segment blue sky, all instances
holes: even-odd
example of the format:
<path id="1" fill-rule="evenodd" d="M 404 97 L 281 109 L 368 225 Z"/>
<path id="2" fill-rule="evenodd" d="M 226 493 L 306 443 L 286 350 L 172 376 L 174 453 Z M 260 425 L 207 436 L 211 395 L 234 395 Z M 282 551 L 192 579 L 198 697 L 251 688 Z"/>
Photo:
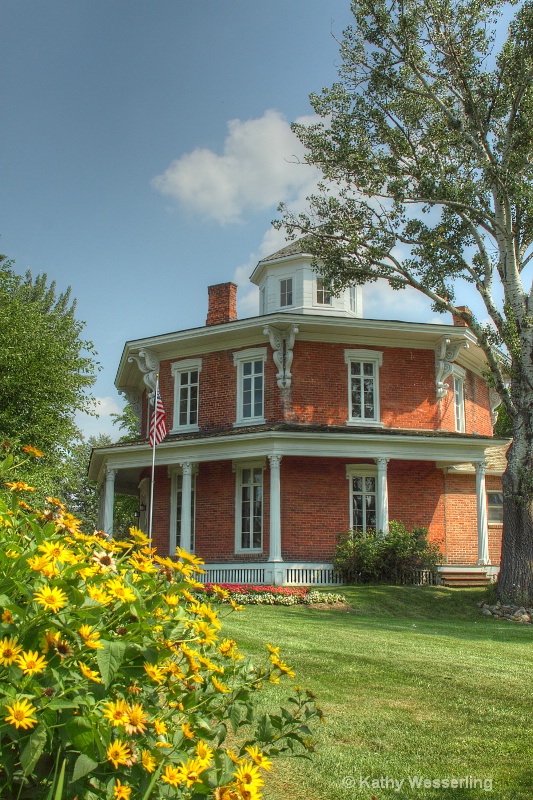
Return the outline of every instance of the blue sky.
<path id="1" fill-rule="evenodd" d="M 233 0 L 0 0 L 0 251 L 15 260 L 18 272 L 46 273 L 63 289 L 70 284 L 78 303 L 77 317 L 86 321 L 85 335 L 94 342 L 102 368 L 93 392 L 100 400 L 100 420 L 82 420 L 84 433 L 113 432 L 108 414 L 124 405 L 113 384 L 124 341 L 205 324 L 208 285 L 232 279 L 239 283 L 239 317 L 257 314 L 256 295 L 247 288 L 247 279 L 258 259 L 284 245 L 283 238 L 269 227 L 281 199 L 299 209 L 318 178 L 311 168 L 293 163 L 302 151 L 288 124 L 312 114 L 307 95 L 335 81 L 339 60 L 337 40 L 350 20 L 349 0 L 272 0 L 268 3 Z M 365 316 L 433 321 L 430 305 L 419 296 L 370 287 L 365 292 Z"/>

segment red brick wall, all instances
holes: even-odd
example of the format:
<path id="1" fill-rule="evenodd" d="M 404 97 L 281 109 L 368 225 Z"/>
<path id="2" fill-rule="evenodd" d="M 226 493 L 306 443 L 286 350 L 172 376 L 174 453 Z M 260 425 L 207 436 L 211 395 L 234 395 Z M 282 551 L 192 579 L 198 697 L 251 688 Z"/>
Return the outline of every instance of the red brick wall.
<path id="1" fill-rule="evenodd" d="M 390 460 L 388 467 L 389 517 L 402 522 L 409 528 L 419 526 L 428 527 L 430 541 L 437 542 L 449 564 L 475 564 L 478 556 L 475 474 L 445 474 L 431 462 L 421 462 Z M 349 499 L 349 482 L 346 477 L 346 464 L 366 463 L 355 459 L 302 458 L 285 456 L 281 462 L 282 557 L 287 561 L 330 561 L 340 533 L 348 530 L 350 522 Z M 270 479 L 268 459 L 263 474 L 263 552 L 259 554 L 235 554 L 235 501 L 236 479 L 230 460 L 200 464 L 196 482 L 196 553 L 207 562 L 266 561 L 269 554 L 269 525 Z M 154 508 L 154 544 L 161 554 L 168 554 L 170 481 L 166 467 L 157 467 L 156 472 L 156 486 Z M 489 530 L 489 551 L 492 564 L 500 564 L 501 526 L 490 525 Z M 501 480 L 496 476 L 487 476 L 487 490 L 501 489 Z"/>
<path id="2" fill-rule="evenodd" d="M 276 381 L 277 369 L 274 364 L 270 345 L 265 366 L 265 417 L 268 422 L 283 420 L 305 423 L 344 425 L 348 417 L 348 369 L 344 359 L 344 351 L 350 347 L 343 344 L 295 341 L 292 369 L 292 387 L 284 406 Z M 451 389 L 441 403 L 436 402 L 434 356 L 433 351 L 401 348 L 383 348 L 383 365 L 379 371 L 381 420 L 388 427 L 455 431 L 453 393 Z M 236 418 L 237 369 L 233 362 L 233 351 L 221 350 L 201 356 L 199 424 L 201 430 L 231 428 Z M 488 389 L 480 378 L 467 371 L 465 386 L 465 416 L 467 433 L 492 434 L 489 406 Z M 173 424 L 173 400 L 174 382 L 170 361 L 162 361 L 160 368 L 160 389 L 170 428 Z"/>

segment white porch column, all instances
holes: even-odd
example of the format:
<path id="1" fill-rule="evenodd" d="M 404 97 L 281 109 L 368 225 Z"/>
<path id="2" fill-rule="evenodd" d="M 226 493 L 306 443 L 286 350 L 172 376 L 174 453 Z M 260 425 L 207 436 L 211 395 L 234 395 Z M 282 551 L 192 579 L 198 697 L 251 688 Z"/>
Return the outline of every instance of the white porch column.
<path id="1" fill-rule="evenodd" d="M 105 479 L 103 479 L 98 483 L 99 489 L 98 516 L 97 522 L 98 530 L 103 532 L 104 528 L 104 515 L 105 493 Z"/>
<path id="2" fill-rule="evenodd" d="M 383 532 L 383 534 L 387 534 L 389 521 L 388 512 L 388 496 L 387 473 L 387 466 L 389 459 L 381 457 L 375 459 L 377 466 L 377 526 L 378 530 Z"/>
<path id="3" fill-rule="evenodd" d="M 181 517 L 180 540 L 180 547 L 189 553 L 191 549 L 191 507 L 192 485 L 192 470 L 193 466 L 191 462 L 181 462 L 182 472 L 182 496 Z"/>
<path id="4" fill-rule="evenodd" d="M 487 500 L 486 493 L 485 477 L 486 461 L 475 461 L 476 476 L 477 523 L 478 537 L 478 557 L 477 564 L 482 566 L 491 564 L 489 557 L 488 542 Z"/>
<path id="5" fill-rule="evenodd" d="M 107 467 L 105 475 L 105 492 L 103 520 L 103 530 L 111 539 L 113 535 L 113 522 L 114 500 L 114 486 L 117 470 L 109 467 Z"/>
<path id="6" fill-rule="evenodd" d="M 281 545 L 281 510 L 280 487 L 280 466 L 282 455 L 269 455 L 270 469 L 270 546 L 269 561 L 274 562 L 282 562 Z"/>

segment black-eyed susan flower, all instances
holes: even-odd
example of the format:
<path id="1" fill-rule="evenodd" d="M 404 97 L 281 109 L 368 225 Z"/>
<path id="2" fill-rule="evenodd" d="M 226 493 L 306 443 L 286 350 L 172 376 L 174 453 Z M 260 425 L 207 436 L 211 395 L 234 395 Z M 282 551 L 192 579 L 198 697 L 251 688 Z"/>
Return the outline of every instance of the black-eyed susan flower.
<path id="1" fill-rule="evenodd" d="M 131 788 L 126 784 L 122 784 L 120 780 L 116 779 L 114 787 L 114 796 L 115 800 L 129 800 L 131 795 Z"/>
<path id="2" fill-rule="evenodd" d="M 47 665 L 47 662 L 44 656 L 40 656 L 36 650 L 35 652 L 31 651 L 23 652 L 15 658 L 15 662 L 24 674 L 30 675 L 42 673 L 45 669 Z"/>
<path id="3" fill-rule="evenodd" d="M 199 740 L 195 748 L 196 754 L 199 759 L 207 764 L 212 760 L 214 753 L 212 749 L 202 740 Z"/>
<path id="4" fill-rule="evenodd" d="M 26 445 L 22 447 L 22 451 L 28 454 L 30 454 L 38 458 L 42 457 L 44 454 L 43 452 L 39 450 L 35 447 L 31 445 Z"/>
<path id="5" fill-rule="evenodd" d="M 200 643 L 208 645 L 214 644 L 217 640 L 216 629 L 203 620 L 195 621 L 192 626 L 198 637 Z"/>
<path id="6" fill-rule="evenodd" d="M 80 670 L 84 677 L 95 682 L 100 683 L 102 682 L 99 673 L 89 668 L 87 665 L 80 661 L 78 663 Z"/>
<path id="7" fill-rule="evenodd" d="M 112 722 L 115 727 L 125 726 L 127 719 L 128 705 L 125 700 L 120 698 L 115 701 L 112 701 L 106 704 L 103 711 L 103 716 L 111 722 Z"/>
<path id="8" fill-rule="evenodd" d="M 156 719 L 152 721 L 157 735 L 166 735 L 167 733 L 167 726 L 165 722 L 161 720 L 157 719 Z"/>
<path id="9" fill-rule="evenodd" d="M 12 492 L 17 491 L 31 491 L 31 492 L 35 491 L 35 487 L 30 486 L 22 481 L 17 481 L 15 482 L 5 482 L 5 484 Z"/>
<path id="10" fill-rule="evenodd" d="M 127 733 L 130 734 L 143 733 L 146 729 L 146 723 L 149 717 L 149 716 L 144 710 L 142 704 L 135 704 L 127 707 L 126 715 L 127 719 L 124 726 Z"/>
<path id="11" fill-rule="evenodd" d="M 99 568 L 102 572 L 111 571 L 117 572 L 116 559 L 105 550 L 101 550 L 93 554 L 91 558 Z"/>
<path id="12" fill-rule="evenodd" d="M 201 759 L 196 758 L 194 759 L 188 759 L 186 763 L 181 762 L 178 769 L 182 777 L 182 782 L 184 782 L 187 788 L 191 787 L 194 783 L 200 782 L 200 776 L 203 771 L 205 771 L 206 765 Z"/>
<path id="13" fill-rule="evenodd" d="M 94 629 L 92 625 L 84 624 L 78 629 L 78 632 L 84 640 L 84 644 L 88 647 L 92 649 L 103 649 L 103 644 L 99 641 L 100 637 L 100 633 Z"/>
<path id="14" fill-rule="evenodd" d="M 8 609 L 4 609 L 4 610 L 1 617 L 2 621 L 7 624 L 12 624 L 14 621 L 11 611 Z"/>
<path id="15" fill-rule="evenodd" d="M 130 747 L 119 739 L 115 739 L 107 748 L 107 755 L 108 759 L 116 769 L 121 765 L 128 765 L 132 755 Z"/>
<path id="16" fill-rule="evenodd" d="M 184 777 L 182 771 L 177 767 L 171 765 L 167 765 L 164 771 L 161 775 L 161 780 L 166 783 L 176 788 L 179 784 L 184 782 Z"/>
<path id="17" fill-rule="evenodd" d="M 0 664 L 5 667 L 10 666 L 18 655 L 22 650 L 22 646 L 18 644 L 18 639 L 15 637 L 4 637 L 3 641 L 0 644 Z"/>
<path id="18" fill-rule="evenodd" d="M 242 763 L 233 774 L 236 782 L 239 788 L 243 788 L 253 792 L 258 790 L 264 783 L 264 781 L 258 769 L 258 767 L 249 762 Z"/>
<path id="19" fill-rule="evenodd" d="M 60 589 L 57 587 L 46 586 L 34 594 L 34 600 L 45 607 L 45 609 L 56 613 L 68 604 L 68 599 L 66 594 Z"/>
<path id="20" fill-rule="evenodd" d="M 141 763 L 145 770 L 150 773 L 154 772 L 156 768 L 157 764 L 155 757 L 151 754 L 149 750 L 143 750 L 141 754 Z"/>
<path id="21" fill-rule="evenodd" d="M 212 677 L 211 675 L 211 680 L 216 690 L 221 693 L 230 693 L 231 689 L 230 688 L 223 684 L 213 675 Z"/>
<path id="22" fill-rule="evenodd" d="M 11 706 L 6 704 L 6 710 L 10 713 L 5 717 L 5 721 L 13 725 L 17 728 L 22 728 L 25 730 L 34 727 L 38 720 L 32 716 L 37 710 L 25 697 L 22 700 L 16 699 Z"/>
<path id="23" fill-rule="evenodd" d="M 270 770 L 272 767 L 272 762 L 261 752 L 257 746 L 249 746 L 245 748 L 245 749 L 254 763 L 259 767 L 265 770 Z"/>
<path id="24" fill-rule="evenodd" d="M 196 736 L 190 725 L 188 721 L 187 722 L 181 724 L 181 729 L 183 733 L 186 738 L 192 739 Z"/>
<path id="25" fill-rule="evenodd" d="M 119 578 L 108 581 L 105 585 L 106 590 L 110 596 L 124 602 L 131 602 L 135 601 L 136 597 L 132 589 L 124 584 L 124 582 Z"/>

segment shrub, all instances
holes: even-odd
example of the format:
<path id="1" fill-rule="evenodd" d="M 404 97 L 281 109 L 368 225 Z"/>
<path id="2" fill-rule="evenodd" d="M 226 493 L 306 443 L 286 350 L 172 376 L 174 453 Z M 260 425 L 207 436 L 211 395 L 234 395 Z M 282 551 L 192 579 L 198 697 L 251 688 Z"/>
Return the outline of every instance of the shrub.
<path id="1" fill-rule="evenodd" d="M 5 483 L 9 492 L 0 499 L 0 793 L 2 800 L 135 800 L 213 797 L 217 800 L 256 800 L 264 780 L 259 770 L 270 768 L 269 755 L 312 751 L 308 722 L 321 713 L 310 693 L 296 688 L 280 713 L 254 717 L 254 698 L 264 685 L 295 674 L 281 659 L 278 648 L 268 645 L 266 664 L 253 664 L 242 656 L 235 641 L 223 637 L 220 612 L 191 594 L 200 585 L 193 576 L 201 570 L 200 560 L 180 550 L 178 560 L 158 556 L 143 533 L 132 527 L 128 541 L 110 541 L 99 531 L 87 536 L 57 498 L 48 498 L 45 510 L 30 507 L 31 487 L 15 479 Z M 0 475 L 15 468 L 12 454 L 0 464 Z M 225 747 L 229 728 L 235 753 Z"/>
<path id="2" fill-rule="evenodd" d="M 426 569 L 434 571 L 441 556 L 440 550 L 436 544 L 428 542 L 428 530 L 421 527 L 414 527 L 410 532 L 402 522 L 390 521 L 387 535 L 372 530 L 362 531 L 350 531 L 340 536 L 333 560 L 335 569 L 346 583 L 386 582 L 391 583 L 405 582 L 414 570 Z"/>

